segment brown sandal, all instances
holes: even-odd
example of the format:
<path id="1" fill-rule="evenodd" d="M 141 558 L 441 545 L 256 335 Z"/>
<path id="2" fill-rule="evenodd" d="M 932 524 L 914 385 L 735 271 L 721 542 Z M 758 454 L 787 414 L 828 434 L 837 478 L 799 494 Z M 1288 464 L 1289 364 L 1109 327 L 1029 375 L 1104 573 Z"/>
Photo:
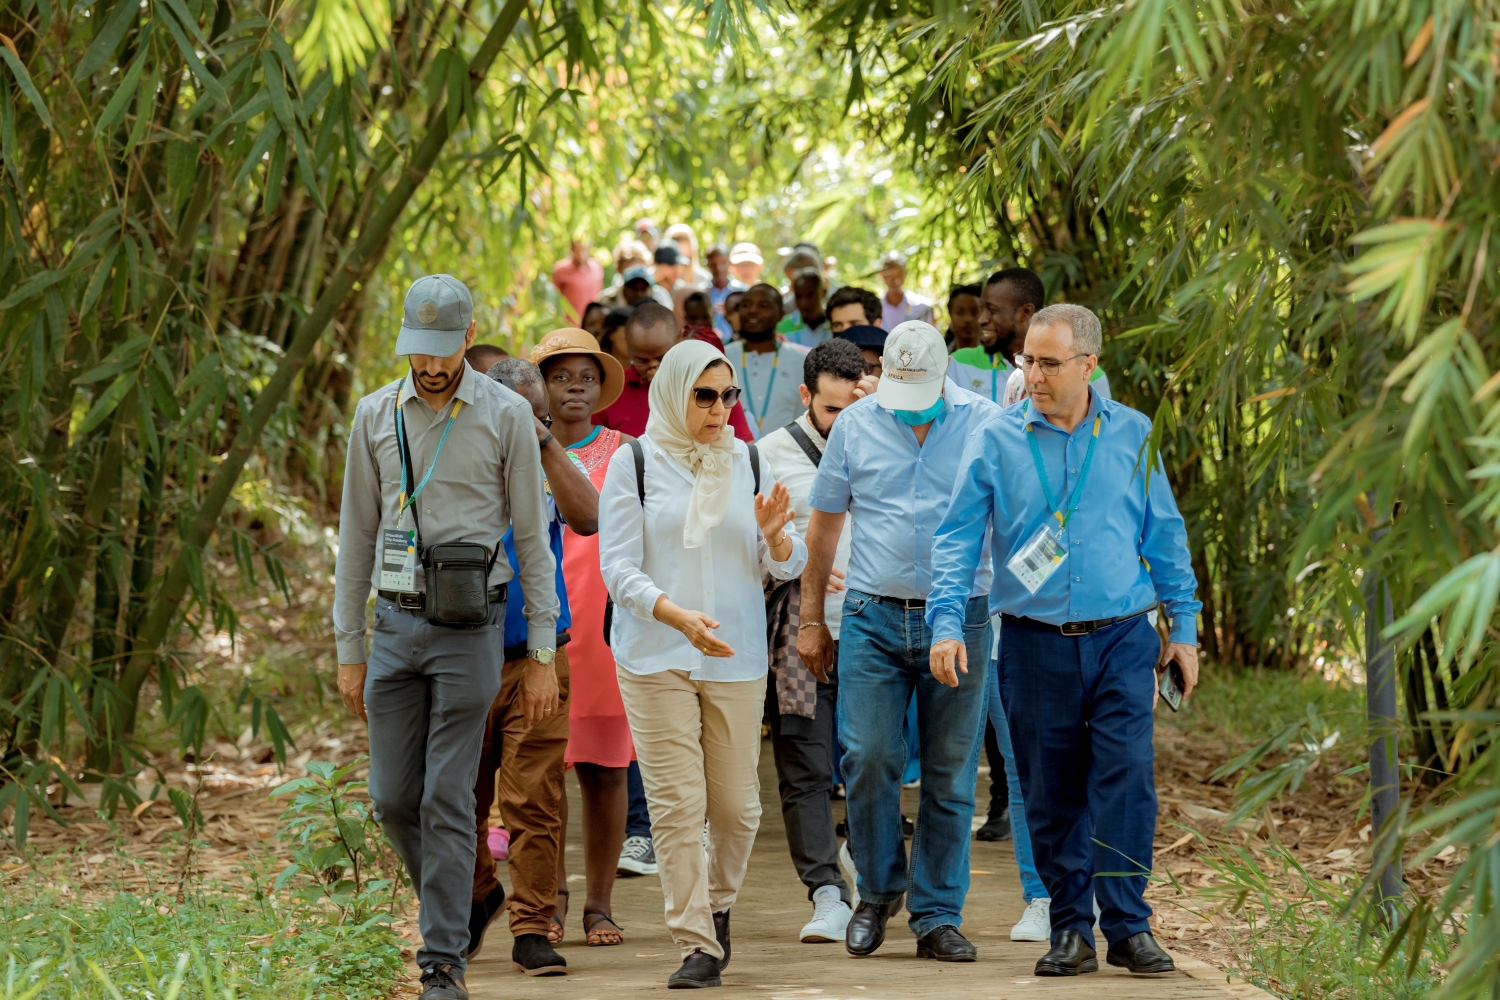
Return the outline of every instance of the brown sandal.
<path id="1" fill-rule="evenodd" d="M 560 943 L 563 939 L 565 934 L 565 920 L 567 913 L 569 891 L 565 889 L 559 889 L 556 894 L 561 900 L 560 913 L 559 907 L 555 904 L 547 936 L 549 943 L 554 944 Z"/>
<path id="2" fill-rule="evenodd" d="M 611 946 L 623 944 L 624 940 L 623 931 L 613 920 L 611 915 L 603 912 L 586 910 L 583 916 L 583 924 L 586 935 L 586 943 L 590 946 Z M 590 923 L 590 917 L 596 918 Z M 601 925 L 609 924 L 607 928 Z"/>

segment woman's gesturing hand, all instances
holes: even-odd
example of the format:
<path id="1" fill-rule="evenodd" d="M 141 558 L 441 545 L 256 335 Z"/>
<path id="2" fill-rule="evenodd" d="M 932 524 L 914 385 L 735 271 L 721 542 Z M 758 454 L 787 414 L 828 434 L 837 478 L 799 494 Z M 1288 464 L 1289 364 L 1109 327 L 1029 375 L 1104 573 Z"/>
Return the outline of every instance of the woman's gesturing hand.
<path id="1" fill-rule="evenodd" d="M 658 620 L 683 633 L 696 650 L 707 656 L 727 658 L 735 655 L 733 649 L 713 633 L 721 624 L 703 612 L 680 608 L 663 595 L 657 601 L 653 614 Z"/>
<path id="2" fill-rule="evenodd" d="M 786 539 L 782 528 L 793 519 L 794 513 L 791 507 L 789 494 L 784 485 L 778 482 L 773 486 L 769 497 L 757 493 L 754 504 L 754 513 L 763 535 L 770 547 L 774 550 L 781 546 Z"/>

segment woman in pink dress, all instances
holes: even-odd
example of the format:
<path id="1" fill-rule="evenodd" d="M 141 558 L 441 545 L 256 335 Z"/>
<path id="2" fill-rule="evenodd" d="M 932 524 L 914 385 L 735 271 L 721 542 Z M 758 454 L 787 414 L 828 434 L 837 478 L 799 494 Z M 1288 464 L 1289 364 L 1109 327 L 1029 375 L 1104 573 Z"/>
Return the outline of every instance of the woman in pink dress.
<path id="1" fill-rule="evenodd" d="M 586 893 L 582 924 L 589 945 L 618 945 L 624 936 L 610 915 L 612 889 L 625 832 L 627 809 L 627 768 L 636 755 L 616 678 L 615 663 L 603 630 L 607 594 L 600 572 L 598 538 L 564 530 L 563 567 L 572 618 L 569 658 L 572 677 L 569 714 L 570 736 L 564 759 L 576 772 L 582 792 Z M 592 415 L 615 401 L 624 387 L 624 372 L 617 359 L 600 348 L 594 337 L 579 328 L 554 331 L 533 349 L 530 360 L 541 369 L 549 392 L 552 430 L 561 444 L 580 462 L 597 489 L 601 486 L 612 454 L 630 437 L 592 423 Z M 561 938 L 561 916 L 566 912 L 566 875 L 559 878 L 560 894 L 554 933 Z"/>

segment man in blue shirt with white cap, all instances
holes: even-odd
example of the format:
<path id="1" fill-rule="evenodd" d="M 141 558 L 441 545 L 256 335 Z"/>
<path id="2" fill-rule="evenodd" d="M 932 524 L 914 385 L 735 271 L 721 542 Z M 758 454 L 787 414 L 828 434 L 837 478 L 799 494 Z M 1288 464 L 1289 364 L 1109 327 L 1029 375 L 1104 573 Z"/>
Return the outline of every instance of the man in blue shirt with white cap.
<path id="1" fill-rule="evenodd" d="M 809 498 L 808 565 L 803 576 L 798 654 L 811 671 L 825 682 L 834 644 L 823 620 L 824 594 L 845 516 L 852 516 L 852 546 L 837 661 L 840 690 L 838 737 L 845 750 L 841 763 L 846 782 L 850 846 L 858 872 L 859 905 L 846 930 L 846 950 L 860 958 L 880 948 L 888 920 L 900 911 L 909 885 L 910 927 L 918 937 L 917 955 L 944 961 L 974 961 L 977 951 L 958 931 L 969 882 L 969 850 L 985 689 L 990 571 L 980 570 L 959 602 L 960 632 L 974 668 L 940 673 L 929 669 L 930 634 L 922 619 L 933 574 L 932 541 L 960 473 L 963 444 L 1001 414 L 998 406 L 946 379 L 947 353 L 941 333 L 924 321 L 907 321 L 893 329 L 885 341 L 877 393 L 845 409 L 831 431 Z M 907 862 L 900 808 L 901 778 L 907 755 L 901 726 L 914 691 L 916 696 L 922 780 L 911 862 Z"/>
<path id="2" fill-rule="evenodd" d="M 395 352 L 411 361 L 406 374 L 358 401 L 348 442 L 335 576 L 333 621 L 339 662 L 338 686 L 348 708 L 369 724 L 369 793 L 384 831 L 403 860 L 420 903 L 422 1000 L 468 1000 L 464 977 L 475 853 L 475 781 L 485 720 L 500 687 L 510 563 L 500 556 L 501 539 L 512 527 L 526 603 L 528 657 L 542 667 L 529 675 L 544 692 L 536 700 L 543 715 L 559 710 L 553 664 L 558 610 L 540 454 L 531 407 L 524 398 L 470 368 L 464 358 L 475 331 L 469 289 L 450 274 L 419 278 L 408 292 Z M 376 590 L 374 637 L 366 654 L 366 611 L 371 589 Z"/>
<path id="3" fill-rule="evenodd" d="M 1158 673 L 1176 661 L 1185 695 L 1197 680 L 1197 600 L 1185 529 L 1160 462 L 1147 462 L 1150 419 L 1090 388 L 1102 340 L 1098 317 L 1080 305 L 1054 305 L 1038 311 L 1030 321 L 1021 362 L 1031 396 L 969 439 L 958 484 L 933 544 L 934 576 L 926 617 L 933 634 L 932 671 L 945 674 L 975 662 L 968 640 L 968 601 L 976 571 L 994 574 L 990 610 L 1001 613 L 1000 686 L 1015 752 L 1036 868 L 1051 897 L 1051 948 L 1036 964 L 1037 975 L 1064 976 L 1096 971 L 1093 900 L 1098 897 L 1109 962 L 1137 974 L 1171 972 L 1174 962 L 1150 934 L 1144 890 L 1151 867 L 1157 804 L 1154 786 L 1152 732 Z M 1153 625 L 1158 601 L 1170 617 L 1170 639 L 1164 649 Z M 989 541 L 993 566 L 982 550 Z"/>

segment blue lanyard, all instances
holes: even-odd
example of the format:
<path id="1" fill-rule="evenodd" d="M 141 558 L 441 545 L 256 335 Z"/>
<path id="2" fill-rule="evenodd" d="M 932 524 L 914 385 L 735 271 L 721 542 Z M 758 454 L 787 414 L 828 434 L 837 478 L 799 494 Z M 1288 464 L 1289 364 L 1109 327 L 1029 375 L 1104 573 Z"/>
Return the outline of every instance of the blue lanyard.
<path id="1" fill-rule="evenodd" d="M 603 425 L 595 425 L 592 431 L 584 438 L 571 445 L 567 446 L 566 450 L 576 450 L 584 448 L 591 444 L 598 436 L 603 429 Z"/>
<path id="2" fill-rule="evenodd" d="M 773 365 L 758 416 L 752 408 L 751 415 L 756 418 L 757 430 L 761 429 L 765 415 L 768 409 L 779 363 L 779 345 L 773 350 Z M 746 404 L 754 403 L 748 385 L 748 369 L 746 369 Z M 746 355 L 742 351 L 742 358 Z"/>
<path id="3" fill-rule="evenodd" d="M 1066 514 L 1056 504 L 1050 486 L 1032 424 L 1026 424 L 1026 431 L 1032 454 L 1046 502 L 1060 524 L 1060 530 L 1065 530 L 1069 521 L 1079 505 L 1084 484 L 1089 474 L 1095 446 L 1099 437 L 1102 418 L 1102 414 L 1096 416 L 1090 441 L 1080 475 L 1072 492 Z"/>
<path id="4" fill-rule="evenodd" d="M 407 448 L 405 444 L 406 437 L 401 400 L 401 394 L 404 389 L 405 375 L 398 389 L 396 408 L 396 426 L 401 445 L 401 465 L 402 473 L 400 499 L 397 516 L 398 520 L 403 512 L 415 502 L 429 481 L 456 417 L 463 407 L 463 400 L 455 400 L 436 451 L 425 475 L 409 496 L 405 492 L 408 479 L 408 469 L 406 463 Z"/>

